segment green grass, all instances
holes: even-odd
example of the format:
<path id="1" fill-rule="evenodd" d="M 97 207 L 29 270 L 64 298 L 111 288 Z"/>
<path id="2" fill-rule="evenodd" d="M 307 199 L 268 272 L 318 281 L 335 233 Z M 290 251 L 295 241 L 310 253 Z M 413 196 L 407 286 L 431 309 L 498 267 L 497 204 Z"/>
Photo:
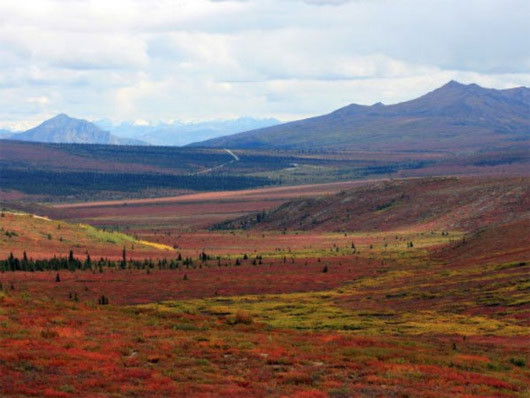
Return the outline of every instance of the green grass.
<path id="1" fill-rule="evenodd" d="M 88 237 L 96 241 L 121 245 L 139 243 L 133 237 L 119 232 L 111 231 L 107 231 L 100 229 L 98 229 L 86 224 L 79 224 L 79 227 L 85 231 Z"/>

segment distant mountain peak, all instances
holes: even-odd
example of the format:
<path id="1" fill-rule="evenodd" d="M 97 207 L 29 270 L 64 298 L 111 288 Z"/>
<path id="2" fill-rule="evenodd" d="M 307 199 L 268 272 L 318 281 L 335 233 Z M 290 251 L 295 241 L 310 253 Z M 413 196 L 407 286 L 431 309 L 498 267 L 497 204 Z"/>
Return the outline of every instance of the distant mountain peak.
<path id="1" fill-rule="evenodd" d="M 88 122 L 81 119 L 77 119 L 73 118 L 68 115 L 64 113 L 60 113 L 45 121 L 44 123 L 48 122 L 61 123 L 66 123 L 72 121 L 77 121 Z"/>
<path id="2" fill-rule="evenodd" d="M 465 87 L 466 85 L 455 80 L 450 80 L 450 81 L 441 87 L 440 88 L 457 88 Z"/>
<path id="3" fill-rule="evenodd" d="M 58 114 L 49 120 L 58 119 L 74 119 L 72 118 L 66 114 L 65 113 L 62 113 Z"/>
<path id="4" fill-rule="evenodd" d="M 51 143 L 105 144 L 122 145 L 145 145 L 145 142 L 137 140 L 122 139 L 114 136 L 107 131 L 103 130 L 93 123 L 86 120 L 73 118 L 63 113 L 61 113 L 24 132 L 11 135 L 10 139 Z"/>
<path id="5" fill-rule="evenodd" d="M 489 90 L 491 89 L 484 88 L 475 83 L 465 84 L 459 82 L 455 80 L 452 80 L 435 90 L 433 90 L 437 92 L 452 91 L 457 91 L 466 92 L 479 90 L 484 91 Z"/>

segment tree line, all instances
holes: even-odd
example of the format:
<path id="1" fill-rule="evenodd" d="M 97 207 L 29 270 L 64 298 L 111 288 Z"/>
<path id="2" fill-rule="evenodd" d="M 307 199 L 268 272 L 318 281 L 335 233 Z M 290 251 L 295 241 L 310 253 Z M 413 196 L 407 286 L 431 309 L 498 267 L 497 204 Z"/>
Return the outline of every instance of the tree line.
<path id="1" fill-rule="evenodd" d="M 89 253 L 82 259 L 75 256 L 71 249 L 69 255 L 64 257 L 56 256 L 46 259 L 29 259 L 25 251 L 21 259 L 10 253 L 7 259 L 0 260 L 0 272 L 8 272 L 23 271 L 27 272 L 68 270 L 72 271 L 81 270 L 87 270 L 95 272 L 104 272 L 104 269 L 124 269 L 150 270 L 155 268 L 162 269 L 176 269 L 201 267 L 214 259 L 219 267 L 231 265 L 230 261 L 222 264 L 221 257 L 218 256 L 214 258 L 203 251 L 199 255 L 198 260 L 191 257 L 184 257 L 179 253 L 175 258 L 171 258 L 134 260 L 131 258 L 127 259 L 127 254 L 125 249 L 123 249 L 121 260 L 111 260 L 107 258 L 101 258 L 97 260 L 93 260 Z M 242 260 L 251 260 L 246 254 L 240 259 L 235 259 L 234 265 L 242 265 Z M 262 264 L 262 257 L 258 255 L 251 261 L 252 265 Z"/>

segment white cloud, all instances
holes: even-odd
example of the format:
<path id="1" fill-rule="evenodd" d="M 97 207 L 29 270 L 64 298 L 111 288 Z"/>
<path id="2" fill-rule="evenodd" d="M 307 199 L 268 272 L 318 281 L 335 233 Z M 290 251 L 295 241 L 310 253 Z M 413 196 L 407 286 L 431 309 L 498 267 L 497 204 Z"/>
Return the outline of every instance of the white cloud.
<path id="1" fill-rule="evenodd" d="M 95 119 L 105 118 L 152 121 L 174 119 L 192 120 L 235 117 L 243 115 L 289 119 L 319 114 L 352 102 L 368 104 L 379 101 L 390 103 L 412 98 L 453 79 L 501 88 L 518 85 L 530 85 L 530 48 L 525 41 L 530 34 L 526 16 L 530 14 L 530 2 L 523 0 L 483 0 L 427 2 L 419 0 L 291 0 L 210 1 L 206 0 L 25 0 L 3 0 L 0 4 L 0 125 L 23 125 L 59 112 Z"/>

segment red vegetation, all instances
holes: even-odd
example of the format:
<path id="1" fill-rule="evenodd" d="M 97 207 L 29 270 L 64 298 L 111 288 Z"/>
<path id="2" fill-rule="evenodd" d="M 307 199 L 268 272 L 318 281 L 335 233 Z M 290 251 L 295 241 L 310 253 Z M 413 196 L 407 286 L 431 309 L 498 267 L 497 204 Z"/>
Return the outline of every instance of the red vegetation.
<path id="1" fill-rule="evenodd" d="M 315 260 L 297 259 L 293 260 L 271 259 L 264 258 L 261 265 L 252 265 L 252 259 L 239 261 L 243 264 L 237 267 L 234 260 L 222 260 L 220 268 L 215 260 L 189 268 L 182 266 L 177 270 L 121 270 L 105 269 L 103 273 L 82 271 L 60 271 L 60 283 L 55 282 L 57 271 L 35 272 L 8 272 L 0 275 L 0 282 L 4 287 L 13 283 L 17 292 L 25 292 L 32 296 L 62 299 L 66 300 L 75 293 L 81 301 L 90 301 L 95 303 L 102 294 L 108 297 L 111 304 L 142 304 L 173 299 L 184 299 L 206 297 L 257 294 L 302 292 L 332 289 L 356 278 L 373 274 L 375 270 L 375 262 L 368 260 L 346 261 L 342 258 L 325 258 L 333 272 L 322 273 L 322 263 Z"/>
<path id="2" fill-rule="evenodd" d="M 427 336 L 408 337 L 362 337 L 333 332 L 322 333 L 267 329 L 259 324 L 229 324 L 222 319 L 206 315 L 169 314 L 137 309 L 122 309 L 118 307 L 101 307 L 27 298 L 15 295 L 1 299 L 3 313 L 0 317 L 0 394 L 4 397 L 102 397 L 106 396 L 179 397 L 233 396 L 239 397 L 288 396 L 305 397 L 348 396 L 497 397 L 523 396 L 530 380 L 528 371 L 510 363 L 510 358 L 519 356 L 527 345 L 520 339 L 503 338 L 503 347 L 489 344 L 485 351 L 484 338 L 470 338 L 455 350 L 451 342 Z M 476 357 L 485 359 L 469 360 Z"/>

